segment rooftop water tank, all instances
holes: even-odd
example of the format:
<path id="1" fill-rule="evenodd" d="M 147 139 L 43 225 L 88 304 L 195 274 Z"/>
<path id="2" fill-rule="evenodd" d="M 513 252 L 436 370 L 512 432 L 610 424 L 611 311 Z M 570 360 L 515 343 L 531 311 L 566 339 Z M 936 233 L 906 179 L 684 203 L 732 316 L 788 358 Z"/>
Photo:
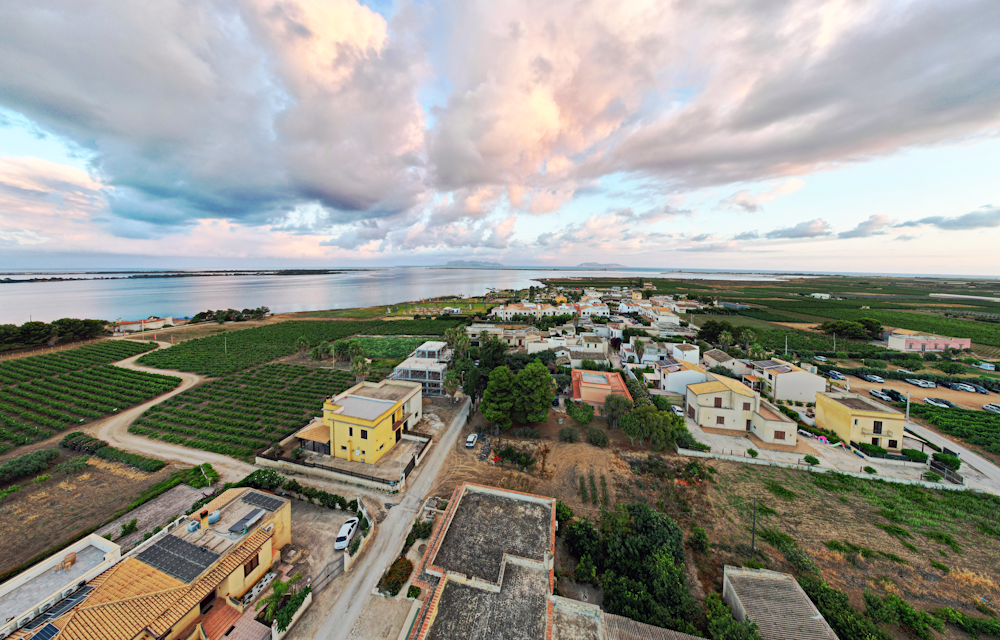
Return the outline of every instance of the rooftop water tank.
<path id="1" fill-rule="evenodd" d="M 199 523 L 193 520 L 188 522 L 187 527 L 186 527 L 188 531 L 192 532 L 199 528 Z"/>
<path id="2" fill-rule="evenodd" d="M 213 524 L 217 522 L 221 519 L 221 510 L 217 510 L 213 512 L 208 516 L 208 523 Z"/>

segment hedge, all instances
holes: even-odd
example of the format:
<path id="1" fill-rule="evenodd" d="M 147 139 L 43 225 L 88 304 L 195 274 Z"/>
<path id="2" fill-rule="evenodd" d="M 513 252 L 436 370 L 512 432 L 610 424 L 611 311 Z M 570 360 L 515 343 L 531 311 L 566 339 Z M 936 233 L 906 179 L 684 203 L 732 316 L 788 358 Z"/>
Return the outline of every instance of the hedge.
<path id="1" fill-rule="evenodd" d="M 912 461 L 917 462 L 926 462 L 928 455 L 921 451 L 913 449 L 902 449 L 901 453 L 906 456 Z"/>
<path id="2" fill-rule="evenodd" d="M 934 452 L 933 457 L 934 460 L 955 471 L 958 471 L 961 466 L 961 462 L 958 457 L 947 454 Z"/>
<path id="3" fill-rule="evenodd" d="M 6 482 L 35 474 L 48 468 L 52 461 L 59 457 L 60 453 L 57 449 L 43 449 L 16 457 L 0 465 L 0 483 Z"/>
<path id="4" fill-rule="evenodd" d="M 109 460 L 120 462 L 126 465 L 143 471 L 152 473 L 160 470 L 167 465 L 164 461 L 128 452 L 109 446 L 107 442 L 91 436 L 81 431 L 77 431 L 68 434 L 60 441 L 59 446 L 65 448 Z"/>
<path id="5" fill-rule="evenodd" d="M 404 583 L 405 584 L 413 570 L 413 565 L 411 561 L 404 557 L 399 557 L 391 566 L 387 572 L 380 581 L 378 587 L 380 591 L 394 597 L 398 594 Z"/>

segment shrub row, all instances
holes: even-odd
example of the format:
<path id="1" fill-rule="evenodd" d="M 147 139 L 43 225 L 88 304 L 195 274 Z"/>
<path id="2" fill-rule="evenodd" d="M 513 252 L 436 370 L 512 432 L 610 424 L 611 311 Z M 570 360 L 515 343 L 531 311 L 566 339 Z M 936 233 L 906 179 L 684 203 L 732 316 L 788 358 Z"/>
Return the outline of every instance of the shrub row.
<path id="1" fill-rule="evenodd" d="M 400 557 L 392 564 L 387 572 L 380 581 L 378 587 L 380 591 L 394 597 L 398 594 L 403 585 L 408 580 L 413 568 L 412 562 L 404 557 Z"/>
<path id="2" fill-rule="evenodd" d="M 60 454 L 57 449 L 43 449 L 16 457 L 0 465 L 0 483 L 6 482 L 35 474 L 46 469 Z"/>
<path id="3" fill-rule="evenodd" d="M 60 447 L 87 454 L 94 455 L 99 458 L 119 462 L 142 471 L 152 473 L 160 470 L 167 465 L 164 461 L 128 452 L 109 446 L 107 442 L 93 437 L 82 432 L 77 431 L 66 435 L 60 442 Z"/>

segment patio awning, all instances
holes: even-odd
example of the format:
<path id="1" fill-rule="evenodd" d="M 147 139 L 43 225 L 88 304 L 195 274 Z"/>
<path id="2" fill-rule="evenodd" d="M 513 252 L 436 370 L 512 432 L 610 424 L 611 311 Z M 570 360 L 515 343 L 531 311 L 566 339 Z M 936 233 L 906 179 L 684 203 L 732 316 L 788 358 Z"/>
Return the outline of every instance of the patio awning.
<path id="1" fill-rule="evenodd" d="M 329 444 L 331 439 L 330 434 L 330 430 L 328 426 L 324 425 L 322 421 L 318 421 L 305 427 L 294 435 L 301 439 L 325 444 Z"/>

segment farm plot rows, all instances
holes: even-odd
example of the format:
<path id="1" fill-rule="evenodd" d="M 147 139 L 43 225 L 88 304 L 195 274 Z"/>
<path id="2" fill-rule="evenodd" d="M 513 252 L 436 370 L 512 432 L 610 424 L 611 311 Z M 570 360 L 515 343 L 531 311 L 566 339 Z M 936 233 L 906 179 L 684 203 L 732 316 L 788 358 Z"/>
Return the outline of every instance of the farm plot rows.
<path id="1" fill-rule="evenodd" d="M 923 419 L 943 432 L 956 437 L 971 444 L 978 446 L 991 453 L 1000 455 L 1000 415 L 982 411 L 953 408 L 948 409 L 916 404 L 912 404 L 910 410 L 913 415 Z"/>
<path id="2" fill-rule="evenodd" d="M 0 385 L 16 384 L 122 360 L 144 352 L 156 349 L 158 345 L 118 340 L 89 345 L 58 353 L 34 356 L 0 363 Z"/>
<path id="3" fill-rule="evenodd" d="M 106 416 L 143 402 L 174 388 L 181 382 L 179 378 L 124 369 L 108 365 L 104 365 L 80 371 L 41 378 L 21 384 L 4 387 L 0 402 L 0 454 L 14 447 L 42 440 L 70 427 Z"/>
<path id="4" fill-rule="evenodd" d="M 369 358 L 402 358 L 407 356 L 415 350 L 425 340 L 421 338 L 355 338 L 350 340 L 350 344 L 357 344 L 362 350 L 365 356 Z"/>
<path id="5" fill-rule="evenodd" d="M 354 384 L 354 375 L 348 372 L 281 364 L 270 364 L 241 374 L 229 376 L 194 388 L 149 409 L 129 429 L 130 433 L 240 458 L 251 458 L 256 451 L 281 440 L 306 424 L 314 417 L 320 415 L 326 396 L 339 393 Z"/>
<path id="6" fill-rule="evenodd" d="M 312 348 L 324 341 L 331 342 L 357 334 L 380 335 L 442 335 L 445 330 L 461 323 L 455 320 L 387 321 L 292 321 L 231 332 L 224 335 L 193 339 L 170 348 L 149 354 L 140 359 L 141 364 L 152 367 L 194 372 L 204 376 L 219 377 L 234 374 L 294 353 L 299 339 L 304 337 Z"/>

